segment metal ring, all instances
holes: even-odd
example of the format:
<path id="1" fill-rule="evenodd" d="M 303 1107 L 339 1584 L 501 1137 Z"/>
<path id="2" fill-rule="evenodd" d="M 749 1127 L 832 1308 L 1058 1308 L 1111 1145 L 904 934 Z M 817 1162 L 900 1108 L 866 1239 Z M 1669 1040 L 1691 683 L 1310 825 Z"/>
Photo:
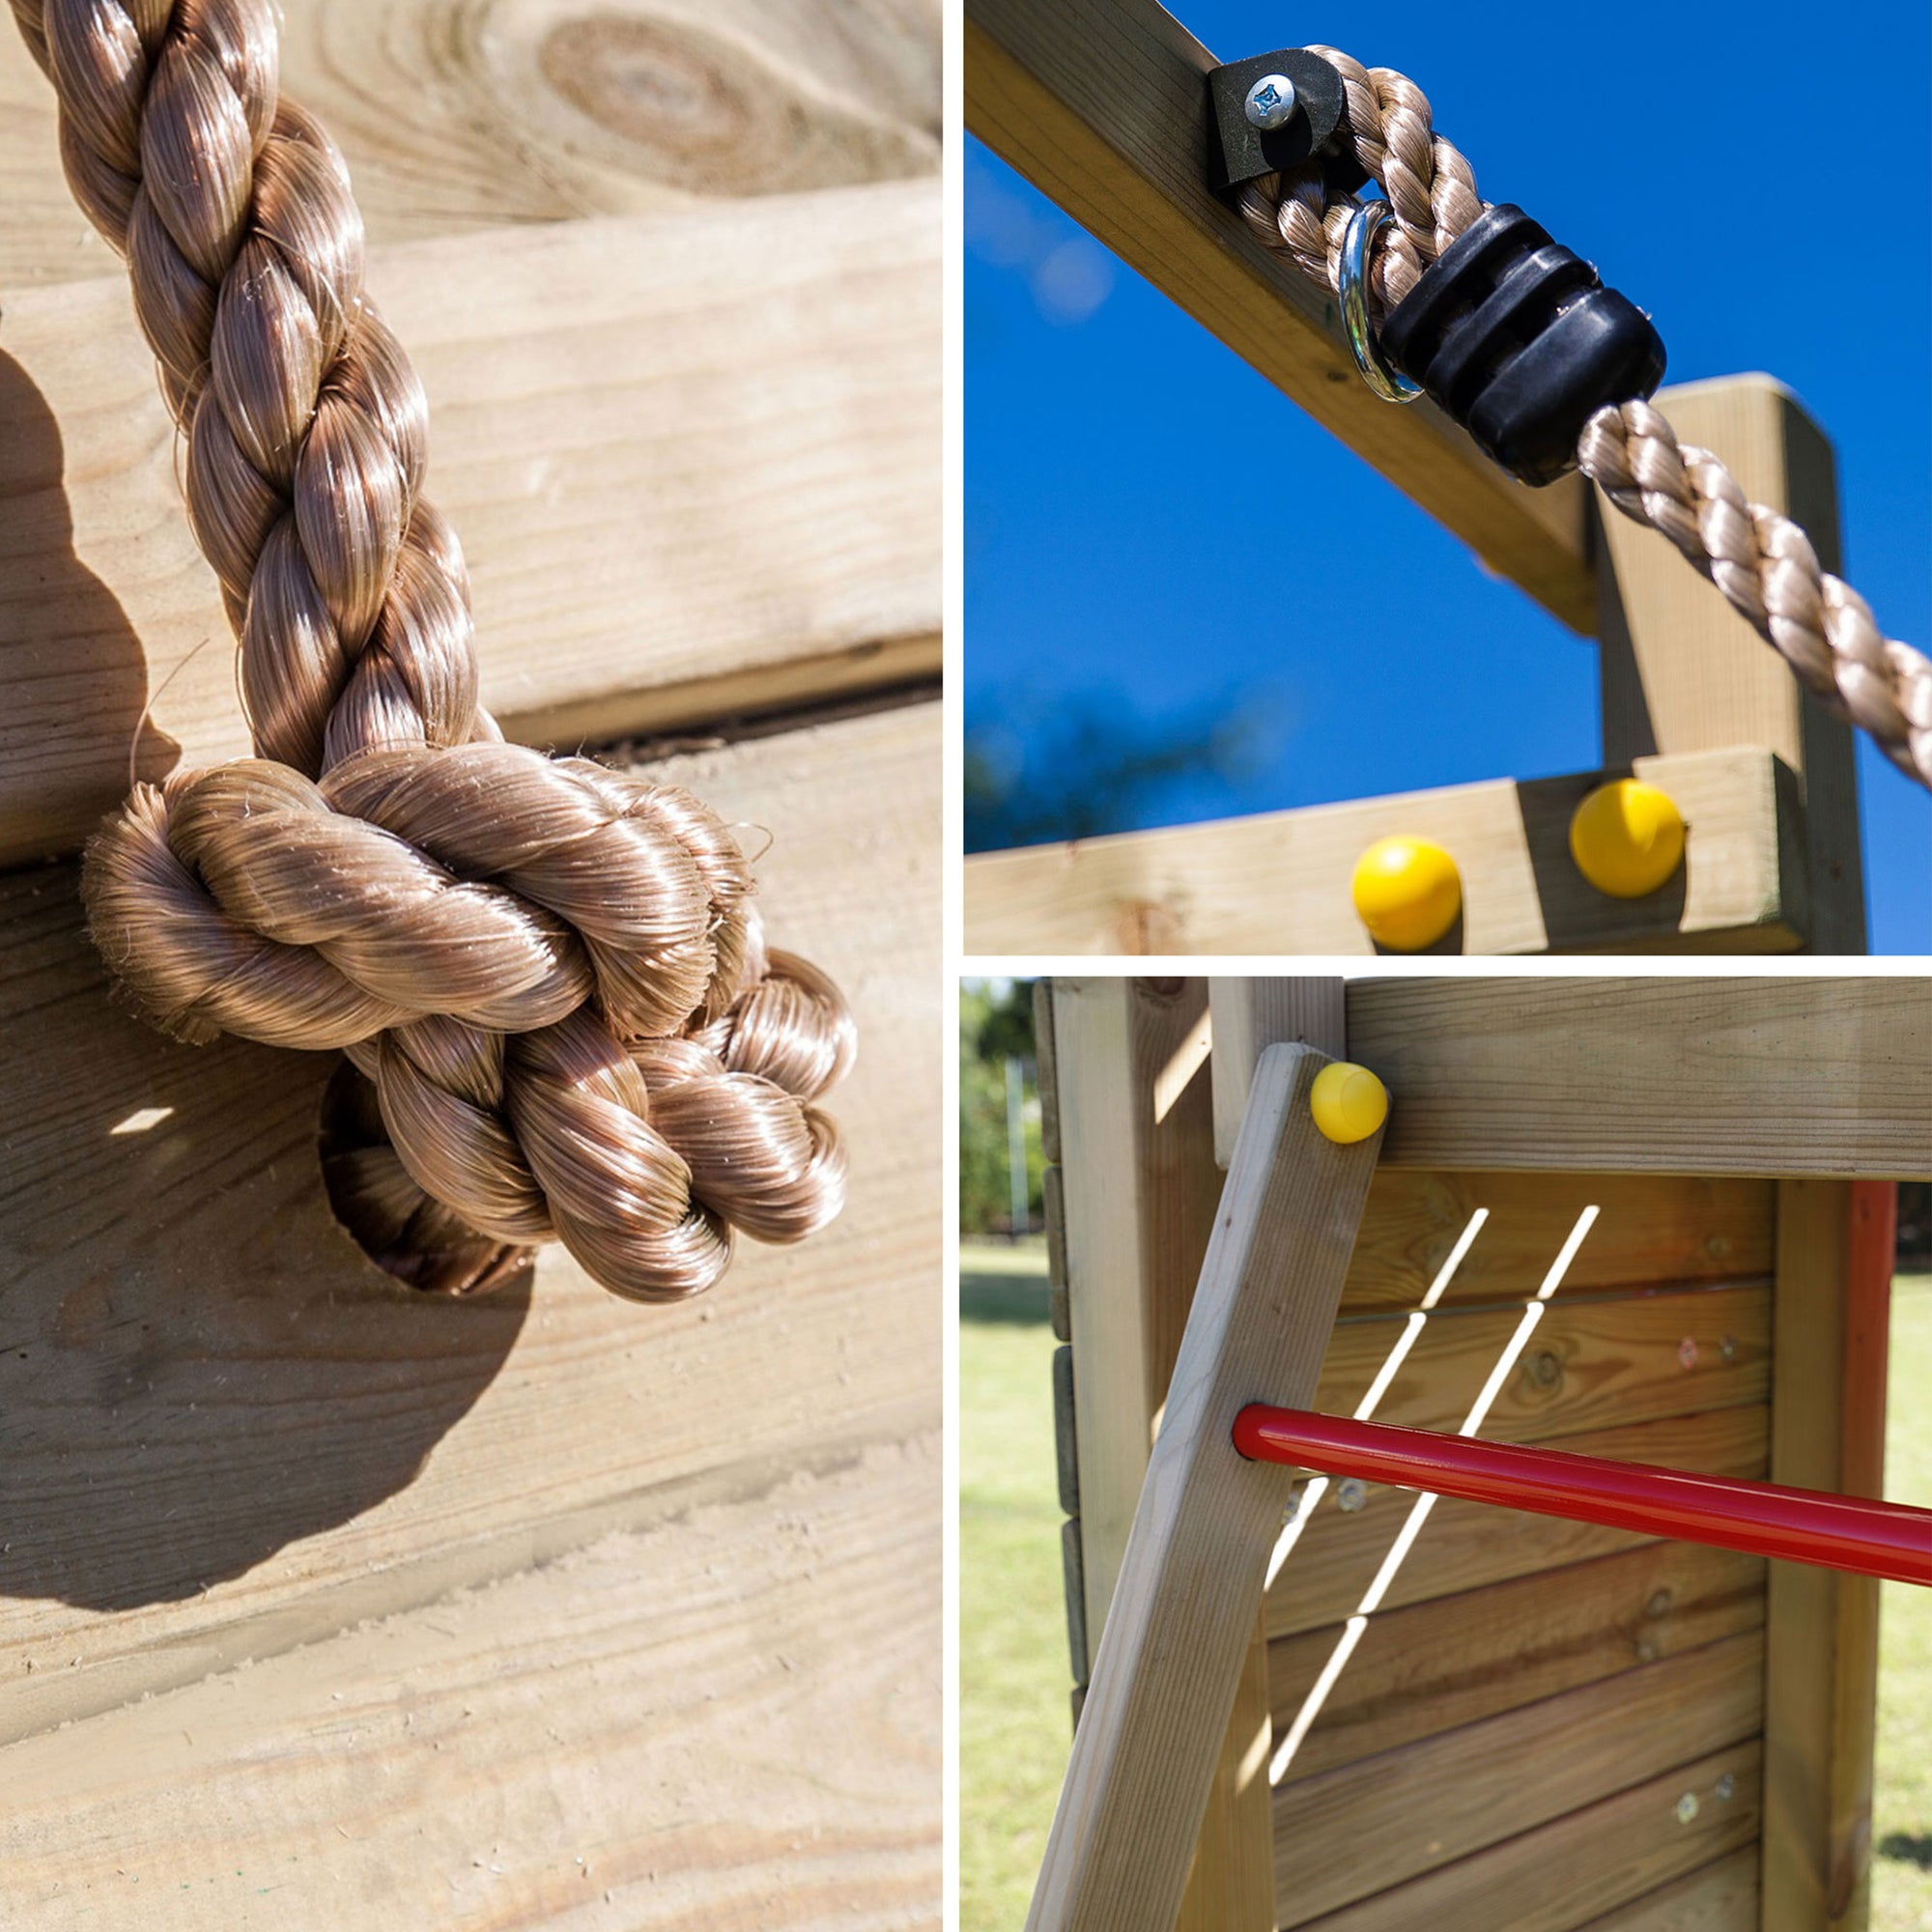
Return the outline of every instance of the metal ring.
<path id="1" fill-rule="evenodd" d="M 1339 298 L 1345 330 L 1358 369 L 1368 386 L 1382 400 L 1403 405 L 1413 401 L 1422 393 L 1421 387 L 1399 373 L 1383 356 L 1371 326 L 1368 300 L 1369 256 L 1376 233 L 1391 212 L 1387 201 L 1372 200 L 1361 203 L 1349 222 L 1341 251 Z"/>

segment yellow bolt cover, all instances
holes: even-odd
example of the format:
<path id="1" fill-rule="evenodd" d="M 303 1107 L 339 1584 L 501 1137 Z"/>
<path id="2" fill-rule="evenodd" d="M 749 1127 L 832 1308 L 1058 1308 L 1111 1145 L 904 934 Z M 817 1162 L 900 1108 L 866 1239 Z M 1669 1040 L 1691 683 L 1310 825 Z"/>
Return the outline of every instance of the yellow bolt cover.
<path id="1" fill-rule="evenodd" d="M 1570 848 L 1576 864 L 1588 882 L 1605 895 L 1634 899 L 1656 891 L 1676 872 L 1684 857 L 1686 825 L 1672 800 L 1659 788 L 1632 778 L 1608 781 L 1591 792 L 1578 806 L 1570 824 Z"/>
<path id="2" fill-rule="evenodd" d="M 1355 866 L 1351 886 L 1354 908 L 1373 938 L 1392 951 L 1414 952 L 1433 946 L 1451 929 L 1462 910 L 1462 887 L 1455 862 L 1445 850 L 1426 839 L 1398 836 L 1378 839 L 1364 851 Z"/>
<path id="3" fill-rule="evenodd" d="M 1369 1138 L 1382 1125 L 1388 1111 L 1388 1093 L 1380 1080 L 1365 1066 L 1337 1061 L 1320 1069 L 1311 1085 L 1310 1103 L 1312 1117 L 1321 1133 L 1333 1142 L 1347 1146 Z"/>

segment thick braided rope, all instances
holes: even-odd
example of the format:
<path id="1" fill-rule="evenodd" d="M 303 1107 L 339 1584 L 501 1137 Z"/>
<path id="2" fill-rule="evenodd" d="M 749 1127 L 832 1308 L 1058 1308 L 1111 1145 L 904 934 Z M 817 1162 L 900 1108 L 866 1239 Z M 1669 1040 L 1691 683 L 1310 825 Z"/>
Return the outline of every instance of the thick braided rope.
<path id="1" fill-rule="evenodd" d="M 1713 453 L 1679 441 L 1660 411 L 1634 400 L 1597 412 L 1578 437 L 1577 465 L 1625 515 L 1665 535 L 1783 657 L 1798 679 L 1834 714 L 1861 726 L 1899 769 L 1932 788 L 1932 661 L 1912 646 L 1886 638 L 1861 596 L 1821 566 L 1804 531 L 1780 512 L 1748 501 L 1730 472 Z M 1346 103 L 1340 139 L 1387 196 L 1392 217 L 1369 265 L 1371 307 L 1383 315 L 1412 289 L 1422 273 L 1484 211 L 1470 165 L 1455 146 L 1434 132 L 1429 102 L 1415 83 L 1388 69 L 1367 69 L 1332 47 L 1313 46 L 1342 75 Z M 1319 286 L 1339 292 L 1342 240 L 1359 200 L 1325 188 L 1320 163 L 1246 185 L 1238 206 L 1249 230 Z"/>
<path id="2" fill-rule="evenodd" d="M 841 1204 L 844 1160 L 832 1123 L 809 1104 L 850 1065 L 854 1034 L 837 990 L 806 964 L 763 949 L 743 855 L 717 818 L 688 793 L 506 745 L 479 702 L 467 576 L 455 537 L 422 494 L 427 411 L 413 368 L 362 292 L 362 228 L 341 156 L 321 128 L 277 92 L 277 30 L 270 0 L 12 0 L 24 38 L 57 90 L 64 166 L 78 200 L 128 264 L 137 313 L 185 437 L 187 508 L 237 631 L 256 758 L 139 787 L 90 846 L 83 886 L 96 943 L 149 1016 L 189 1040 L 228 1032 L 280 1045 L 346 1048 L 373 1085 L 386 1144 L 366 1137 L 331 1182 L 338 1210 L 408 1246 L 463 1228 L 504 1244 L 558 1236 L 606 1286 L 639 1298 L 673 1298 L 708 1285 L 726 1264 L 733 1225 L 767 1240 L 802 1237 Z"/>

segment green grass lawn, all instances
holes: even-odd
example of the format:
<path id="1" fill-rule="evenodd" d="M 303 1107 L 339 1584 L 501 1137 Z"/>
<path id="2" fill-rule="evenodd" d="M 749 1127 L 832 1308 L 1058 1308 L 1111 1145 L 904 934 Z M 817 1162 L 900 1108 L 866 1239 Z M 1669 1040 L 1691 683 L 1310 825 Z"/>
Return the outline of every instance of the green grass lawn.
<path id="1" fill-rule="evenodd" d="M 960 1932 L 1018 1932 L 1026 1912 L 1070 1741 L 1068 1660 L 1064 1616 L 1050 1365 L 1055 1344 L 1049 1328 L 1044 1249 L 967 1248 L 962 1252 L 960 1293 Z"/>
<path id="2" fill-rule="evenodd" d="M 961 1932 L 1019 1932 L 1041 1854 L 1070 1736 L 1050 1378 L 1051 1353 L 1043 1252 L 968 1247 L 962 1254 L 960 1293 L 961 1557 L 960 1656 Z M 1883 1608 L 1872 1932 L 1932 1932 L 1932 1592 L 1888 1584 Z M 1898 1501 L 1932 1503 L 1932 1276 L 1896 1283 L 1892 1340 L 1887 1490 Z"/>

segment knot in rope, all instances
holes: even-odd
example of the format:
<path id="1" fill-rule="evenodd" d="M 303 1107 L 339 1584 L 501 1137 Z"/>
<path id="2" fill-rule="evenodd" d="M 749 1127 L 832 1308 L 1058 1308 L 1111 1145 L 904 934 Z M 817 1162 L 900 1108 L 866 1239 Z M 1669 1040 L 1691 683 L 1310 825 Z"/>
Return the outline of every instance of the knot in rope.
<path id="1" fill-rule="evenodd" d="M 130 997 L 156 1023 L 188 1041 L 228 1034 L 281 1046 L 345 1050 L 370 1087 L 363 1129 L 330 1160 L 337 1212 L 401 1274 L 468 1287 L 479 1274 L 437 1266 L 429 1249 L 469 1236 L 514 1245 L 556 1236 L 606 1287 L 639 1299 L 672 1299 L 710 1285 L 728 1262 L 733 1228 L 765 1240 L 797 1240 L 841 1206 L 845 1164 L 835 1126 L 812 1103 L 849 1068 L 856 1034 L 837 988 L 807 962 L 765 948 L 746 859 L 717 816 L 688 792 L 508 745 L 480 703 L 468 578 L 456 537 L 423 493 L 428 415 L 419 379 L 362 290 L 363 231 L 342 156 L 317 122 L 279 95 L 277 27 L 269 0 L 12 0 L 25 40 L 57 90 L 64 168 L 83 209 L 128 264 L 137 314 L 185 440 L 187 512 L 237 633 L 255 757 L 138 786 L 89 846 L 82 884 L 93 938 Z"/>

